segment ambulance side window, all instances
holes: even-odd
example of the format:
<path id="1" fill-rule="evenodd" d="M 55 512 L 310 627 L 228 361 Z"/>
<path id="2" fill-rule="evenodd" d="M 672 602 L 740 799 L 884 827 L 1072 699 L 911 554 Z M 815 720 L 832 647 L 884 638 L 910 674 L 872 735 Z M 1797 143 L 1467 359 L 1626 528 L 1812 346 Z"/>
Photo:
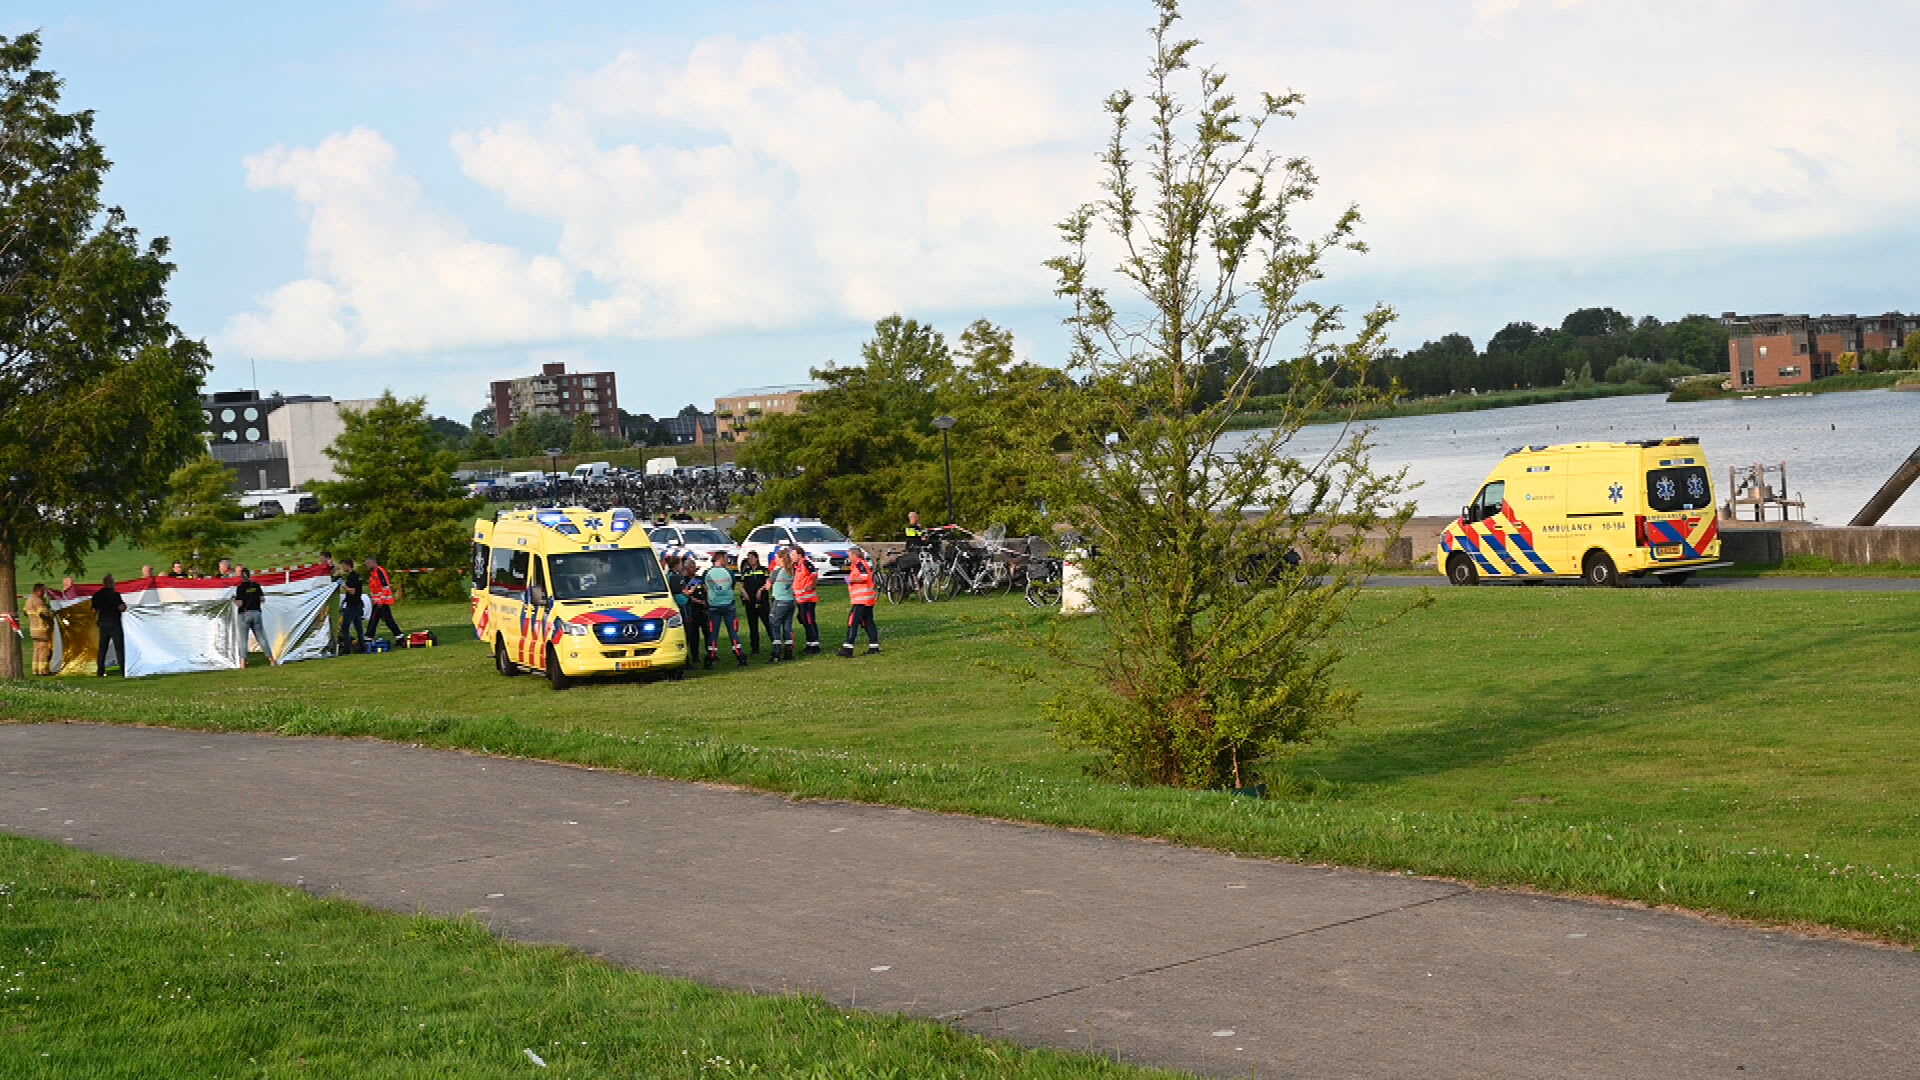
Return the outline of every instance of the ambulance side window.
<path id="1" fill-rule="evenodd" d="M 496 547 L 493 552 L 491 584 L 490 591 L 495 595 L 514 597 L 523 597 L 528 579 L 529 557 L 527 551 Z"/>
<path id="2" fill-rule="evenodd" d="M 489 585 L 491 562 L 491 549 L 484 544 L 474 543 L 472 548 L 470 578 L 471 586 L 474 590 L 488 589 Z"/>
<path id="3" fill-rule="evenodd" d="M 1504 502 L 1505 481 L 1497 481 L 1488 484 L 1484 487 L 1473 507 L 1473 520 L 1478 521 L 1487 519 L 1496 515 Z"/>
<path id="4" fill-rule="evenodd" d="M 535 556 L 531 561 L 531 571 L 529 597 L 537 603 L 551 602 L 551 593 L 547 585 L 547 579 L 545 571 L 545 559 Z M 538 593 L 533 592 L 537 589 Z"/>

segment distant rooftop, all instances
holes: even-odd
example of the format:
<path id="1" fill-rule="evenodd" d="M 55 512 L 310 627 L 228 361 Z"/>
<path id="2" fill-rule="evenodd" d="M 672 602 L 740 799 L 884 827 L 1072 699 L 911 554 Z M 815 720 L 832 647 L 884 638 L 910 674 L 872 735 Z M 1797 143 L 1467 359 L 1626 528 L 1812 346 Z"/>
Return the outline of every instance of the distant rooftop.
<path id="1" fill-rule="evenodd" d="M 722 398 L 731 398 L 779 395 L 798 392 L 802 393 L 818 391 L 824 388 L 824 384 L 816 382 L 759 386 L 739 389 L 718 396 Z"/>

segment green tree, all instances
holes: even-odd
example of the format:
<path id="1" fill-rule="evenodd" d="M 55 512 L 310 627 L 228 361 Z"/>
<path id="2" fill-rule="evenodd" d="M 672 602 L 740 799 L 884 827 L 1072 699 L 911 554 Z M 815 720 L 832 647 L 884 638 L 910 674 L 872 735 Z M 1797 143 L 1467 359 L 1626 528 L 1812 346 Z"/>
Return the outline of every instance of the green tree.
<path id="1" fill-rule="evenodd" d="M 906 489 L 925 490 L 928 462 L 938 465 L 938 438 L 931 421 L 939 414 L 940 393 L 955 382 L 955 361 L 943 335 L 929 325 L 893 314 L 876 322 L 873 338 L 862 346 L 862 365 L 816 369 L 810 374 L 824 387 L 803 397 L 800 413 L 762 417 L 742 450 L 741 462 L 768 477 L 764 487 L 748 507 L 748 515 L 763 520 L 782 512 L 817 515 L 858 537 L 890 536 L 898 531 L 908 509 L 917 507 L 920 497 Z"/>
<path id="2" fill-rule="evenodd" d="M 32 33 L 0 40 L 0 479 L 0 612 L 18 612 L 16 562 L 23 555 L 79 571 L 84 554 L 116 537 L 138 535 L 157 517 L 170 473 L 195 453 L 204 452 L 198 396 L 209 358 L 203 344 L 184 338 L 168 319 L 167 285 L 173 271 L 164 237 L 143 243 L 118 208 L 105 207 L 99 196 L 109 161 L 93 133 L 93 113 L 60 111 L 60 79 L 38 68 L 40 40 Z M 21 677 L 19 651 L 0 647 L 0 679 Z"/>
<path id="3" fill-rule="evenodd" d="M 1123 90 L 1106 99 L 1113 130 L 1104 155 L 1103 198 L 1076 211 L 1060 227 L 1069 252 L 1049 262 L 1071 303 L 1072 371 L 1086 390 L 1062 399 L 1058 425 L 1069 441 L 1069 462 L 1046 475 L 1049 509 L 1085 536 L 1104 634 L 1052 634 L 1047 644 L 1072 672 L 1048 705 L 1064 741 L 1093 750 L 1128 780 L 1200 787 L 1249 785 L 1267 766 L 1351 716 L 1356 696 L 1333 680 L 1349 608 L 1366 576 L 1381 565 L 1368 532 L 1396 537 L 1411 507 L 1392 508 L 1403 479 L 1373 471 L 1362 434 L 1349 430 L 1328 453 L 1295 457 L 1290 442 L 1332 395 L 1335 374 L 1361 386 L 1393 315 L 1377 306 L 1349 333 L 1344 310 L 1308 297 L 1333 250 L 1360 250 L 1358 210 L 1348 207 L 1322 234 L 1301 235 L 1293 213 L 1319 186 L 1310 164 L 1262 149 L 1270 125 L 1293 116 L 1303 98 L 1293 93 L 1240 102 L 1216 70 L 1190 68 L 1196 42 L 1175 37 L 1177 0 L 1161 0 L 1145 99 Z M 1303 343 L 1279 425 L 1228 450 L 1221 440 L 1261 369 L 1271 364 L 1283 336 Z M 1203 359 L 1225 345 L 1241 351 L 1248 367 L 1217 405 L 1198 404 Z M 1122 300 L 1093 268 L 1093 248 L 1116 251 Z M 1303 558 L 1296 571 L 1277 571 L 1290 548 Z M 1132 124 L 1144 106 L 1145 130 L 1137 137 Z"/>
<path id="4" fill-rule="evenodd" d="M 467 461 L 490 461 L 498 459 L 502 452 L 499 444 L 492 436 L 480 430 L 468 444 L 463 455 Z"/>
<path id="5" fill-rule="evenodd" d="M 550 448 L 564 448 L 570 444 L 573 432 L 571 425 L 561 416 L 551 413 L 534 413 L 519 420 L 501 437 L 508 455 L 516 457 L 544 456 Z"/>
<path id="6" fill-rule="evenodd" d="M 576 455 L 593 453 L 602 448 L 602 440 L 593 420 L 589 415 L 582 413 L 575 416 L 572 422 L 568 445 L 569 452 Z"/>
<path id="7" fill-rule="evenodd" d="M 1910 369 L 1920 369 L 1920 332 L 1907 337 L 1900 352 L 1904 366 Z"/>
<path id="8" fill-rule="evenodd" d="M 180 561 L 191 574 L 207 574 L 217 567 L 219 560 L 231 557 L 241 535 L 239 505 L 231 492 L 232 472 L 209 456 L 203 456 L 175 470 L 169 481 L 171 492 L 165 504 L 160 523 L 148 534 L 147 545 L 160 552 L 166 562 Z"/>
<path id="9" fill-rule="evenodd" d="M 343 410 L 344 431 L 327 450 L 340 480 L 312 484 L 322 510 L 299 519 L 302 542 L 347 557 L 379 556 L 390 569 L 432 568 L 449 572 L 441 576 L 450 581 L 465 564 L 470 519 L 482 504 L 466 496 L 452 480 L 458 455 L 442 446 L 425 413 L 424 399 L 397 400 L 389 390 L 365 411 Z"/>

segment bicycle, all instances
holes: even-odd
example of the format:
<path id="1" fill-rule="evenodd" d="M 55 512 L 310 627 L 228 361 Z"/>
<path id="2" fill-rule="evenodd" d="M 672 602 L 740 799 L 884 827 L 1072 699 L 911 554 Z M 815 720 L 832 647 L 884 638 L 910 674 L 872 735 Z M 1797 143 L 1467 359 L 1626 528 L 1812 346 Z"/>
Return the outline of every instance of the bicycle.
<path id="1" fill-rule="evenodd" d="M 1061 605 L 1063 586 L 1063 560 L 1054 557 L 1041 556 L 1031 558 L 1026 565 L 1024 595 L 1029 605 L 1038 609 L 1057 608 Z"/>

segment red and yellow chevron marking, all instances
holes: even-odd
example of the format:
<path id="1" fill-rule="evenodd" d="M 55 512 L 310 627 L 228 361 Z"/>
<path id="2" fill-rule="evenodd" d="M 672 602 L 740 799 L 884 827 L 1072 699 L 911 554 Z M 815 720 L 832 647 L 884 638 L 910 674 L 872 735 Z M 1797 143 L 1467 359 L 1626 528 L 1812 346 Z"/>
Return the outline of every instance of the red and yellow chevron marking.
<path id="1" fill-rule="evenodd" d="M 1667 558 L 1698 559 L 1707 557 L 1709 548 L 1717 540 L 1718 532 L 1717 514 L 1710 511 L 1700 514 L 1662 519 L 1650 519 L 1646 522 L 1647 540 L 1650 547 L 1657 545 L 1681 545 L 1681 554 Z"/>

